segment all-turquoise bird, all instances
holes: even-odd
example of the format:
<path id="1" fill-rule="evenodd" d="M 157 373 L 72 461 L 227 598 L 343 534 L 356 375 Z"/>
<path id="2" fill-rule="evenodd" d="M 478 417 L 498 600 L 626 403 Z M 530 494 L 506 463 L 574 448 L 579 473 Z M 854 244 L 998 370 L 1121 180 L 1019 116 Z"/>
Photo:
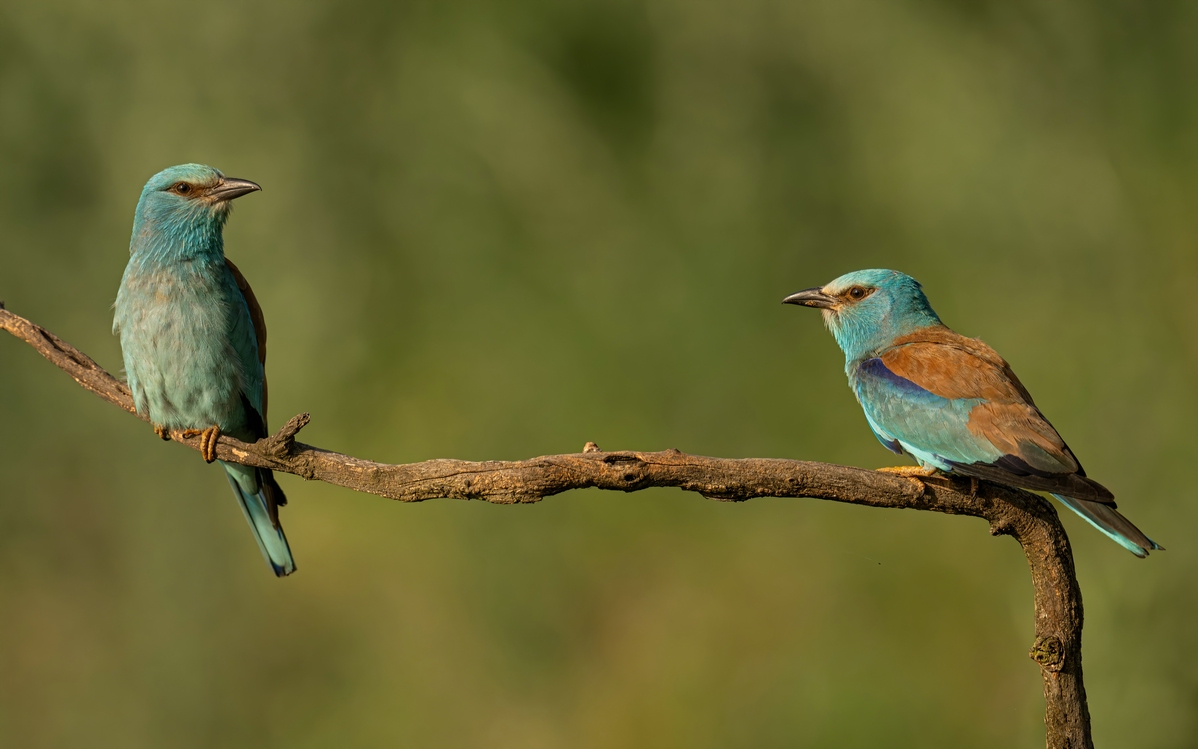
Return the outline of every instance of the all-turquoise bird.
<path id="1" fill-rule="evenodd" d="M 957 334 L 940 321 L 915 279 L 894 270 L 872 270 L 852 272 L 825 285 L 789 295 L 782 302 L 821 309 L 825 321 L 846 357 L 846 374 L 872 430 L 883 445 L 896 453 L 913 455 L 922 468 L 893 471 L 911 474 L 952 473 L 1026 489 L 1047 491 L 1099 530 L 1140 558 L 1161 548 L 1118 512 L 1111 492 L 1087 476 L 1077 458 L 1035 404 L 1006 361 L 982 341 Z"/>
<path id="2" fill-rule="evenodd" d="M 138 413 L 148 416 L 157 434 L 167 440 L 169 429 L 200 435 L 204 460 L 215 461 L 217 440 L 223 432 L 249 443 L 266 436 L 267 387 L 265 374 L 266 330 L 261 310 L 244 276 L 225 258 L 222 231 L 235 198 L 262 189 L 253 182 L 225 177 L 220 171 L 204 165 L 189 164 L 167 168 L 147 181 L 136 207 L 128 262 L 115 303 L 114 333 L 119 335 L 128 382 Z M 287 502 L 271 471 L 221 462 L 262 553 L 278 577 L 294 573 L 296 566 L 278 518 L 278 508 Z"/>

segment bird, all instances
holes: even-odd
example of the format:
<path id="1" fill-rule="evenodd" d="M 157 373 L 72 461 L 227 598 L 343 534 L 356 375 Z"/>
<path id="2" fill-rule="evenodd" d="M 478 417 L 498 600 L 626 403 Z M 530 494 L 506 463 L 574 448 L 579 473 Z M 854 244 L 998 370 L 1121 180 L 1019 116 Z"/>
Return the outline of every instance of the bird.
<path id="1" fill-rule="evenodd" d="M 215 168 L 199 164 L 184 164 L 165 169 L 147 180 L 137 204 L 130 243 L 130 255 L 116 298 L 113 331 L 119 338 L 125 373 L 137 413 L 148 419 L 159 437 L 169 441 L 172 429 L 188 437 L 199 435 L 203 459 L 210 464 L 216 459 L 216 443 L 223 433 L 249 443 L 266 436 L 267 384 L 265 373 L 266 328 L 262 310 L 244 275 L 224 254 L 223 229 L 235 199 L 262 189 L 256 182 L 228 177 Z M 287 498 L 270 470 L 220 462 L 267 563 L 279 578 L 291 574 L 297 568 L 278 516 Z"/>
<path id="2" fill-rule="evenodd" d="M 932 308 L 918 280 L 895 270 L 869 269 L 848 273 L 820 287 L 806 289 L 785 297 L 782 303 L 818 309 L 845 356 L 847 378 L 875 436 L 889 451 L 912 456 L 920 465 L 881 469 L 916 478 L 942 472 L 1029 490 L 1046 491 L 1115 542 L 1141 559 L 1162 548 L 1117 511 L 1113 493 L 1087 475 L 1078 459 L 1034 402 L 1007 362 L 983 341 L 958 334 L 946 326 Z"/>

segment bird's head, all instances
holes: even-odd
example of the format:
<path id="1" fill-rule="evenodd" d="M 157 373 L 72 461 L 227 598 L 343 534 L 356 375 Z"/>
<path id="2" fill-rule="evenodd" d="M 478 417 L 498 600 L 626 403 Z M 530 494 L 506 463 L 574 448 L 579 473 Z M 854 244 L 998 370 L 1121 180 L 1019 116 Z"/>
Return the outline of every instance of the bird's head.
<path id="1" fill-rule="evenodd" d="M 194 252 L 215 241 L 219 246 L 221 231 L 236 198 L 261 189 L 260 185 L 247 180 L 226 177 L 217 169 L 202 164 L 185 164 L 168 168 L 151 177 L 144 187 L 136 211 L 131 248 L 136 251 L 139 246 L 176 247 L 182 252 Z"/>
<path id="2" fill-rule="evenodd" d="M 782 302 L 820 309 L 825 323 L 835 337 L 849 362 L 855 361 L 889 345 L 893 340 L 923 327 L 942 324 L 926 298 L 918 281 L 900 272 L 882 269 L 870 269 L 848 273 L 823 286 L 804 290 L 786 297 Z"/>

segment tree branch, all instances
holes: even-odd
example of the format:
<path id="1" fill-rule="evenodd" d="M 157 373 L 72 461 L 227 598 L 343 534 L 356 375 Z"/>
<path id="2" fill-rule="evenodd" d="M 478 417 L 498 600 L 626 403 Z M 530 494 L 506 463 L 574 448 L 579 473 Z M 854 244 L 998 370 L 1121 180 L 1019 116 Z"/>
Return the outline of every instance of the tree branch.
<path id="1" fill-rule="evenodd" d="M 283 472 L 405 502 L 439 498 L 473 499 L 502 504 L 529 503 L 572 489 L 592 488 L 628 492 L 654 487 L 675 487 L 721 501 L 741 501 L 757 497 L 807 497 L 875 507 L 904 508 L 983 518 L 989 522 L 991 535 L 1011 535 L 1021 544 L 1032 572 L 1036 639 L 1029 656 L 1040 665 L 1046 702 L 1047 746 L 1051 749 L 1092 749 L 1090 722 L 1082 676 L 1081 652 L 1082 604 L 1069 541 L 1052 504 L 1036 494 L 985 482 L 974 485 L 946 477 L 918 479 L 830 464 L 776 459 L 726 459 L 687 455 L 674 449 L 657 452 L 605 452 L 589 442 L 582 453 L 546 456 L 520 461 L 431 460 L 416 464 L 392 465 L 371 462 L 298 442 L 294 437 L 310 421 L 307 413 L 294 416 L 275 434 L 251 445 L 223 435 L 216 446 L 218 459 Z M 128 412 L 137 414 L 129 389 L 90 358 L 36 324 L 5 310 L 0 302 L 0 327 L 26 342 L 88 390 Z M 172 431 L 171 438 L 199 451 L 201 438 Z"/>

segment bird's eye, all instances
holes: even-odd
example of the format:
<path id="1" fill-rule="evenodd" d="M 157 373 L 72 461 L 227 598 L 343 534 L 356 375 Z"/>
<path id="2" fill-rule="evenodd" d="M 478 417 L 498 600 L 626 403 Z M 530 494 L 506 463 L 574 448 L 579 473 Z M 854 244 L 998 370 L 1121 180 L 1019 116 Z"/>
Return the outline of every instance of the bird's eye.
<path id="1" fill-rule="evenodd" d="M 185 182 L 181 182 L 174 185 L 172 189 L 175 192 L 181 195 L 185 195 L 190 194 L 193 189 L 191 185 Z"/>
<path id="2" fill-rule="evenodd" d="M 859 286 L 855 286 L 848 290 L 848 296 L 855 301 L 863 299 L 868 293 L 865 288 Z"/>

